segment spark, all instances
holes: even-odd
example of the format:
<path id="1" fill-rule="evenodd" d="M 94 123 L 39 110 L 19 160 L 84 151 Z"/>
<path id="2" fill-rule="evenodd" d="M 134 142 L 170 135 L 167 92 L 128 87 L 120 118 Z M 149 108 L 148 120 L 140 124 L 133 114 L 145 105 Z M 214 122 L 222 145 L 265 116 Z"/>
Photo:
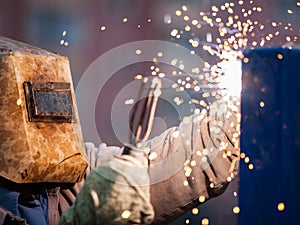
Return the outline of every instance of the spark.
<path id="1" fill-rule="evenodd" d="M 127 99 L 129 100 L 125 100 L 125 105 L 131 105 L 135 102 L 134 101 L 133 99 Z"/>
<path id="2" fill-rule="evenodd" d="M 142 54 L 142 51 L 139 49 L 137 49 L 135 53 L 138 55 Z"/>
<path id="3" fill-rule="evenodd" d="M 131 213 L 129 210 L 124 210 L 121 215 L 121 218 L 124 219 L 128 219 L 130 217 Z"/>
<path id="4" fill-rule="evenodd" d="M 22 103 L 22 100 L 19 98 L 16 103 L 19 107 Z"/>
<path id="5" fill-rule="evenodd" d="M 206 199 L 205 196 L 200 196 L 199 198 L 199 202 L 203 203 L 203 201 L 204 203 Z"/>
<path id="6" fill-rule="evenodd" d="M 134 77 L 135 80 L 139 80 L 143 78 L 143 75 L 139 74 Z"/>
<path id="7" fill-rule="evenodd" d="M 183 184 L 184 186 L 188 186 L 188 181 L 184 181 Z"/>
<path id="8" fill-rule="evenodd" d="M 242 152 L 240 155 L 240 156 L 242 159 L 246 157 L 246 154 Z"/>
<path id="9" fill-rule="evenodd" d="M 191 161 L 191 166 L 194 166 L 192 167 L 196 166 L 197 162 L 194 160 Z"/>
<path id="10" fill-rule="evenodd" d="M 174 37 L 178 34 L 178 30 L 177 29 L 173 29 L 170 34 L 172 34 L 170 35 Z"/>
<path id="11" fill-rule="evenodd" d="M 193 40 L 192 43 L 191 43 L 194 48 L 197 48 L 199 46 L 199 42 L 195 40 Z"/>
<path id="12" fill-rule="evenodd" d="M 285 209 L 285 204 L 283 202 L 279 202 L 281 203 L 278 203 L 277 207 L 278 211 L 284 211 Z"/>
<path id="13" fill-rule="evenodd" d="M 192 210 L 192 214 L 197 215 L 199 211 L 198 208 L 193 208 Z"/>
<path id="14" fill-rule="evenodd" d="M 198 20 L 194 19 L 195 20 L 192 20 L 191 24 L 192 22 L 192 25 L 196 26 L 198 24 Z"/>
<path id="15" fill-rule="evenodd" d="M 182 18 L 186 21 L 188 21 L 190 19 L 189 16 L 185 16 Z"/>
<path id="16" fill-rule="evenodd" d="M 172 22 L 172 18 L 170 14 L 166 14 L 165 16 L 164 14 L 164 23 L 167 24 L 171 24 Z"/>
<path id="17" fill-rule="evenodd" d="M 157 156 L 158 156 L 156 152 L 151 152 L 149 156 L 148 157 L 149 160 L 153 160 L 157 158 Z"/>
<path id="18" fill-rule="evenodd" d="M 157 55 L 158 57 L 162 57 L 163 55 L 163 53 L 162 52 L 158 52 Z"/>
<path id="19" fill-rule="evenodd" d="M 187 32 L 191 30 L 191 27 L 188 25 L 185 26 L 185 31 L 187 31 Z"/>
<path id="20" fill-rule="evenodd" d="M 244 158 L 245 163 L 249 163 L 250 160 L 249 157 L 245 157 L 245 160 Z"/>
<path id="21" fill-rule="evenodd" d="M 201 222 L 202 225 L 209 225 L 209 219 L 207 218 L 203 218 Z"/>
<path id="22" fill-rule="evenodd" d="M 176 10 L 175 13 L 176 16 L 181 16 L 182 14 L 180 10 Z"/>
<path id="23" fill-rule="evenodd" d="M 234 208 L 233 206 L 233 213 L 235 214 L 239 214 L 240 213 L 240 209 L 239 206 L 235 206 Z"/>
<path id="24" fill-rule="evenodd" d="M 185 5 L 182 5 L 182 9 L 183 11 L 187 11 L 188 9 L 189 8 Z"/>
<path id="25" fill-rule="evenodd" d="M 254 165 L 253 164 L 249 164 L 248 167 L 251 171 L 252 170 L 254 169 Z"/>

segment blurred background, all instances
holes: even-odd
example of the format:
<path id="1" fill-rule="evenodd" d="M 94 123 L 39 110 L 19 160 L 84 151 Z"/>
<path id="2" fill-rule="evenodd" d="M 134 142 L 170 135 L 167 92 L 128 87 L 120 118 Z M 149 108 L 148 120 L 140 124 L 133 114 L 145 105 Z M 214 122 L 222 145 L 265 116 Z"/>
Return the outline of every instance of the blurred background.
<path id="1" fill-rule="evenodd" d="M 271 1 L 258 1 L 242 0 L 229 2 L 222 0 L 127 0 L 91 0 L 87 1 L 79 0 L 0 0 L 0 35 L 24 42 L 65 56 L 69 58 L 75 88 L 88 67 L 99 57 L 105 53 L 123 44 L 143 40 L 160 40 L 174 42 L 193 50 L 203 58 L 212 61 L 211 55 L 204 51 L 201 43 L 213 45 L 216 41 L 219 31 L 206 24 L 203 15 L 209 11 L 211 16 L 214 12 L 218 12 L 218 16 L 225 21 L 231 10 L 222 10 L 221 4 L 234 10 L 234 15 L 238 15 L 234 20 L 251 21 L 257 26 L 247 37 L 249 43 L 243 47 L 270 46 L 298 43 L 299 28 L 297 22 L 300 22 L 299 9 L 300 4 L 296 1 L 275 0 Z M 151 74 L 150 62 L 136 63 L 120 70 L 109 79 L 101 91 L 96 104 L 95 120 L 98 133 L 102 141 L 110 145 L 118 145 L 122 144 L 115 135 L 111 123 L 111 112 L 112 104 L 116 96 L 125 85 L 134 79 L 137 74 L 147 75 Z M 171 224 L 206 224 L 206 217 L 211 225 L 237 225 L 237 212 L 233 212 L 234 207 L 238 205 L 238 180 L 234 180 L 222 196 L 215 198 L 200 206 L 198 213 L 190 212 Z M 157 113 L 166 123 L 161 129 L 176 125 L 178 121 L 178 116 L 172 106 L 164 102 L 160 102 Z M 82 123 L 85 140 L 94 142 L 98 145 L 97 141 L 88 132 L 88 128 Z M 197 20 L 200 25 L 196 30 L 189 30 L 186 24 L 191 24 L 193 20 Z M 189 39 L 198 40 L 199 46 L 190 46 Z M 171 33 L 175 28 L 181 34 L 180 39 Z M 181 14 L 189 15 L 185 19 Z M 218 11 L 213 7 L 218 5 Z M 77 102 L 79 109 L 81 103 Z"/>

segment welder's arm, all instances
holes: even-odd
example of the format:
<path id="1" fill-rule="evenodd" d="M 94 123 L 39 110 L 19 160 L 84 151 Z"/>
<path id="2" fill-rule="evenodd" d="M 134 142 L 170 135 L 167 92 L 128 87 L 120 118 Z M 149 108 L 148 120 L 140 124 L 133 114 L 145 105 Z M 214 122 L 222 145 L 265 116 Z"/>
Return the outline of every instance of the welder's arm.
<path id="1" fill-rule="evenodd" d="M 210 108 L 209 112 L 204 111 L 189 117 L 184 118 L 182 123 L 176 128 L 172 128 L 147 143 L 151 151 L 149 155 L 150 174 L 150 190 L 151 202 L 155 211 L 155 219 L 153 224 L 166 224 L 179 217 L 192 208 L 201 204 L 199 198 L 207 200 L 224 192 L 229 182 L 235 178 L 238 171 L 239 149 L 239 130 L 240 114 L 238 105 L 219 101 L 214 103 Z"/>
<path id="2" fill-rule="evenodd" d="M 159 136 L 147 142 L 145 147 L 151 149 L 149 156 L 150 194 L 150 199 L 155 211 L 155 218 L 153 224 L 166 224 L 177 218 L 193 207 L 200 205 L 199 198 L 201 196 L 206 200 L 223 193 L 229 182 L 236 177 L 238 168 L 239 152 L 239 127 L 240 115 L 239 108 L 233 104 L 221 102 L 212 105 L 209 112 L 203 111 L 195 114 L 189 117 L 184 118 L 182 123 L 178 127 L 174 127 L 166 131 Z M 86 150 L 89 162 L 89 167 L 87 173 L 91 170 L 112 158 L 113 155 L 120 155 L 122 151 L 120 148 L 106 147 L 103 143 L 98 149 L 92 144 L 86 144 Z M 84 182 L 74 185 L 73 192 L 78 192 Z M 67 203 L 66 205 L 67 209 L 71 205 Z M 71 197 L 65 199 L 76 199 Z"/>

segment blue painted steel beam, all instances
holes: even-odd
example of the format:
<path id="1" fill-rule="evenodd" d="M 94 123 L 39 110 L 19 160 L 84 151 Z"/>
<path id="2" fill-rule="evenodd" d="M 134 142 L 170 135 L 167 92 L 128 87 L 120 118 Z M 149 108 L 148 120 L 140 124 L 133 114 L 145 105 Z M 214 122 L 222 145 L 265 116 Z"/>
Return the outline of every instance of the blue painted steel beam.
<path id="1" fill-rule="evenodd" d="M 246 51 L 242 68 L 243 72 L 242 81 L 243 84 L 241 106 L 242 115 L 241 128 L 241 152 L 245 153 L 245 157 L 249 157 L 249 162 L 245 162 L 245 158 L 241 158 L 240 169 L 240 177 L 239 200 L 240 211 L 239 216 L 239 225 L 300 225 L 300 49 L 273 48 L 259 48 Z M 249 170 L 249 164 L 253 164 L 254 168 Z M 284 206 L 284 210 L 280 211 L 281 206 Z"/>

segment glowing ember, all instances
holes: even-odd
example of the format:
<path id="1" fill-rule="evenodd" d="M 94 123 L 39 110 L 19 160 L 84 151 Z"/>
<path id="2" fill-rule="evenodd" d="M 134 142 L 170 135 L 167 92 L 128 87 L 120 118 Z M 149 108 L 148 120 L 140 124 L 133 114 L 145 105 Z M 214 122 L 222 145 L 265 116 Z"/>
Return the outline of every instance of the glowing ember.
<path id="1" fill-rule="evenodd" d="M 285 204 L 283 202 L 279 202 L 281 203 L 278 203 L 277 207 L 278 211 L 284 211 L 285 209 Z"/>
<path id="2" fill-rule="evenodd" d="M 278 55 L 277 53 L 277 58 L 281 60 L 282 58 L 283 60 L 283 55 L 279 53 Z"/>
<path id="3" fill-rule="evenodd" d="M 197 215 L 199 211 L 198 208 L 193 208 L 192 210 L 192 214 Z"/>
<path id="4" fill-rule="evenodd" d="M 209 225 L 209 219 L 207 218 L 203 218 L 201 222 L 201 225 Z"/>
<path id="5" fill-rule="evenodd" d="M 254 165 L 253 164 L 249 164 L 248 167 L 251 171 L 252 170 L 254 169 Z"/>
<path id="6" fill-rule="evenodd" d="M 128 219 L 130 217 L 131 213 L 129 210 L 124 210 L 121 215 L 121 218 L 124 219 Z"/>
<path id="7" fill-rule="evenodd" d="M 155 152 L 151 152 L 149 156 L 148 157 L 149 160 L 153 160 L 157 158 L 157 153 Z"/>
<path id="8" fill-rule="evenodd" d="M 249 157 L 245 157 L 245 160 L 244 158 L 245 163 L 249 163 L 250 160 Z"/>
<path id="9" fill-rule="evenodd" d="M 22 100 L 20 99 L 17 100 L 17 104 L 19 107 L 22 103 Z"/>
<path id="10" fill-rule="evenodd" d="M 131 105 L 135 102 L 134 101 L 133 99 L 130 99 L 125 101 L 125 105 Z"/>
<path id="11" fill-rule="evenodd" d="M 205 196 L 200 196 L 199 198 L 199 202 L 203 203 L 204 201 L 205 203 Z"/>
<path id="12" fill-rule="evenodd" d="M 143 75 L 139 74 L 134 77 L 135 80 L 139 80 L 143 78 Z"/>
<path id="13" fill-rule="evenodd" d="M 235 206 L 233 209 L 233 213 L 236 214 L 240 213 L 240 209 L 239 206 Z"/>
<path id="14" fill-rule="evenodd" d="M 138 55 L 139 55 L 143 52 L 139 49 L 137 49 L 135 53 Z"/>
<path id="15" fill-rule="evenodd" d="M 262 100 L 259 104 L 262 109 L 265 105 L 265 104 Z"/>

